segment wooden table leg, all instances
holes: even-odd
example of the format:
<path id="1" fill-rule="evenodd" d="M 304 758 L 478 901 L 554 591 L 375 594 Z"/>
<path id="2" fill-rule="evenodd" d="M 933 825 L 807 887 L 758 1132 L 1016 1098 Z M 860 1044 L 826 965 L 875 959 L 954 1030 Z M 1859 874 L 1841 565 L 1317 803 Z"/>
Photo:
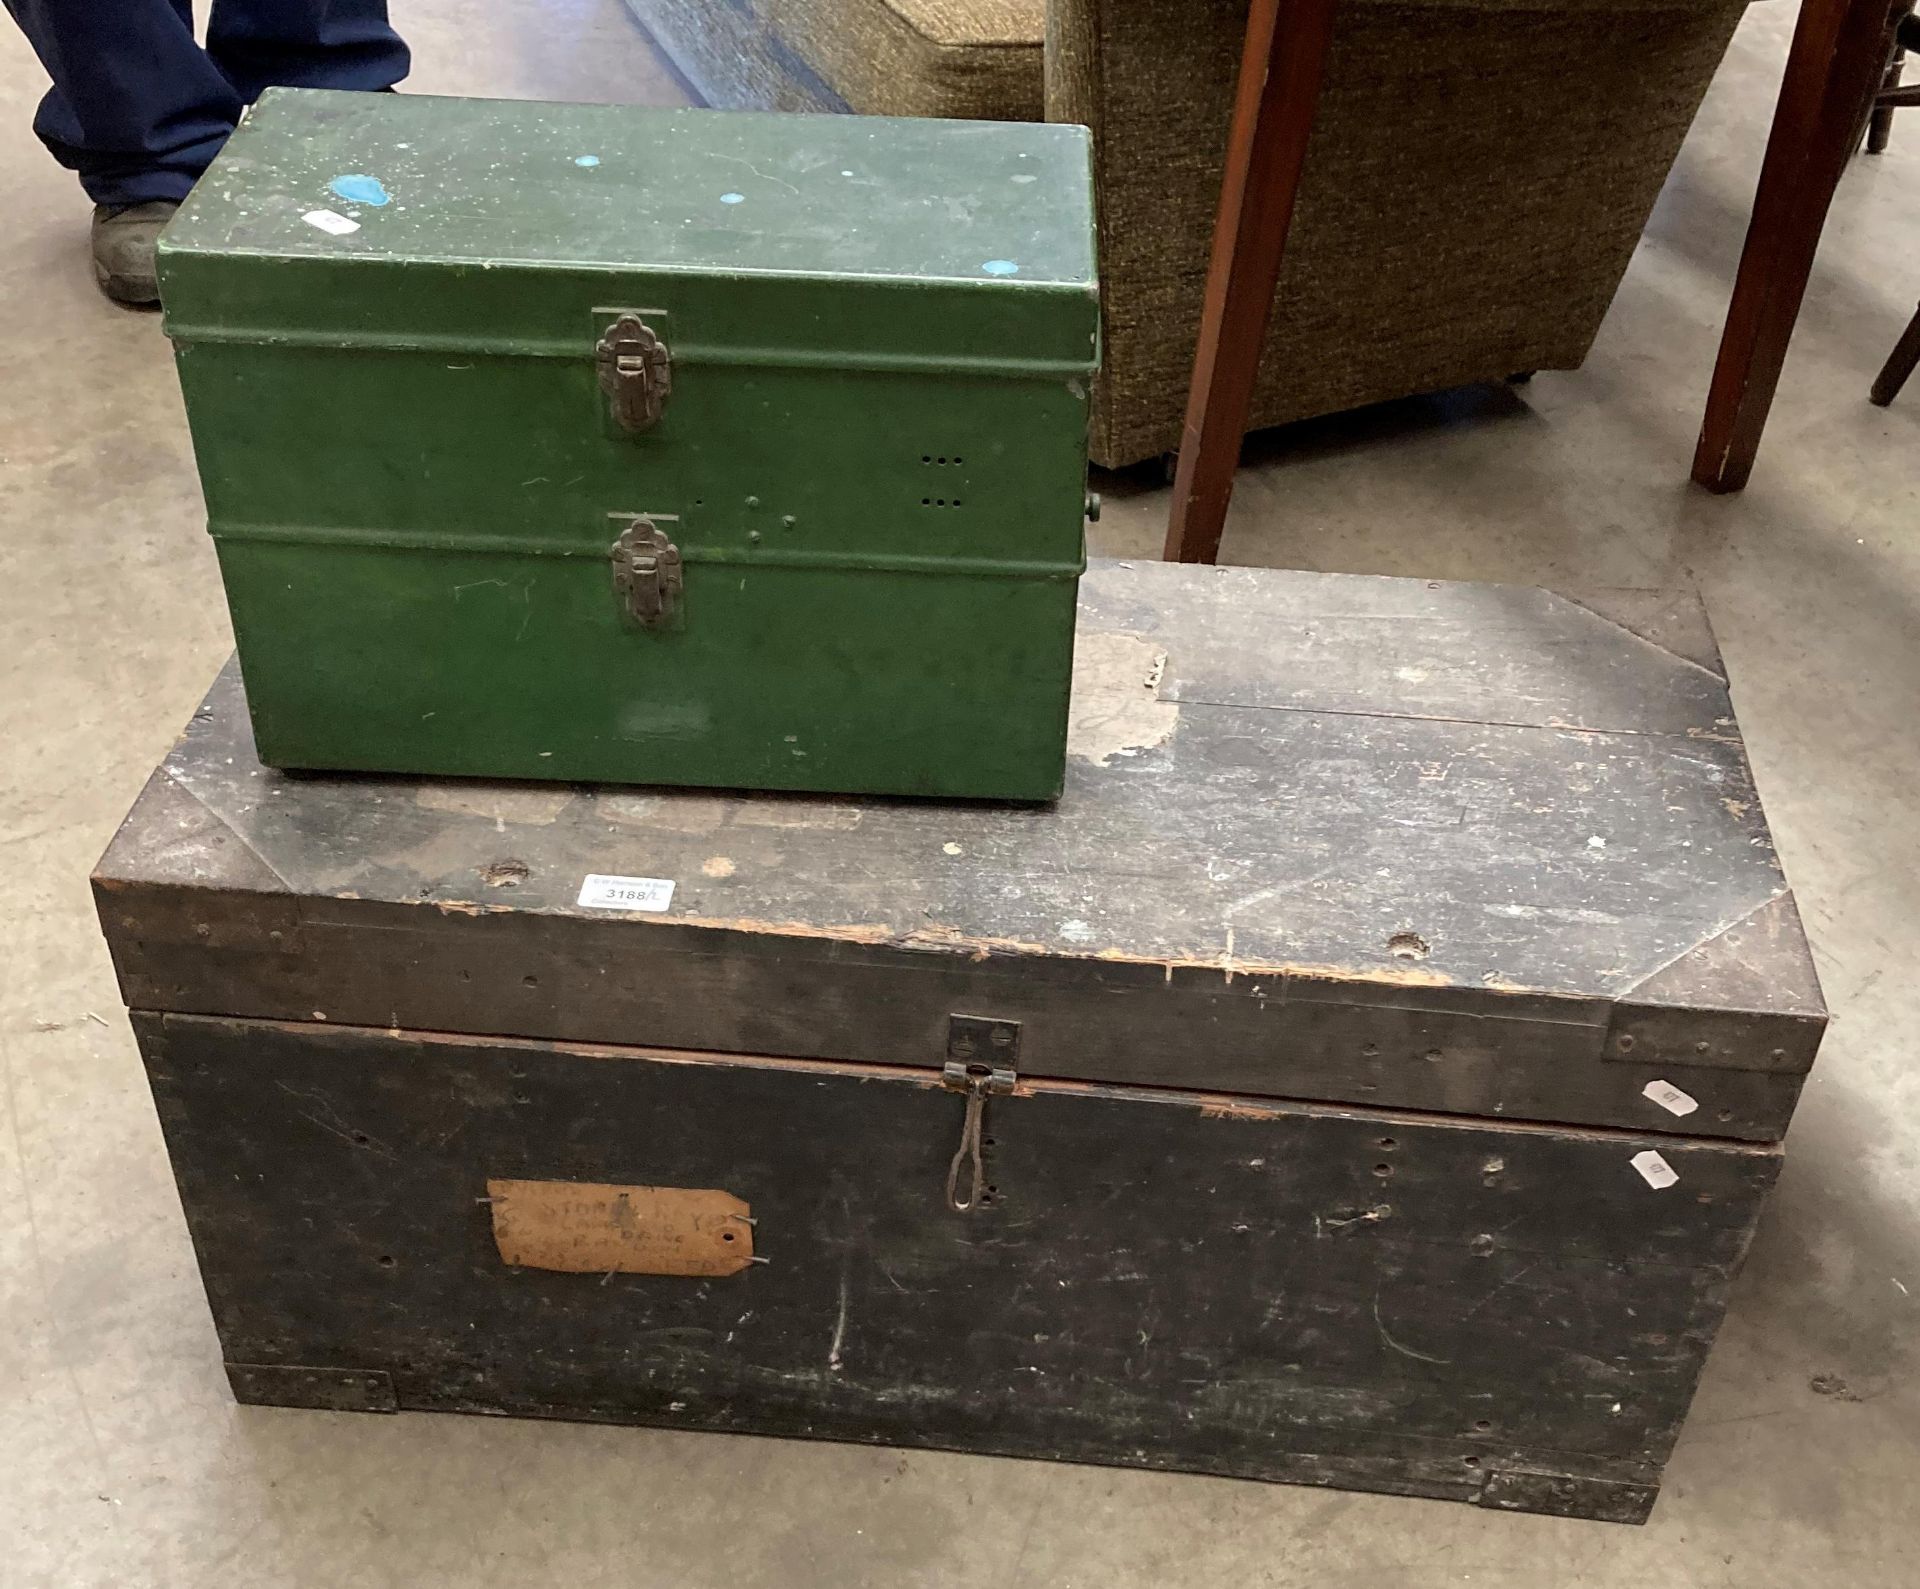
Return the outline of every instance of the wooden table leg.
<path id="1" fill-rule="evenodd" d="M 1693 480 L 1715 492 L 1737 491 L 1747 483 L 1808 281 L 1822 228 L 1843 169 L 1861 130 L 1863 114 L 1884 70 L 1891 8 L 1887 0 L 1802 0 L 1692 469 Z"/>
<path id="2" fill-rule="evenodd" d="M 1319 94 L 1331 36 L 1334 0 L 1251 0 L 1193 371 L 1174 486 L 1174 501 L 1164 554 L 1168 560 L 1211 563 L 1216 559 Z"/>
<path id="3" fill-rule="evenodd" d="M 1892 352 L 1873 383 L 1870 392 L 1870 401 L 1879 406 L 1885 407 L 1890 405 L 1920 362 L 1920 310 L 1916 310 Z"/>

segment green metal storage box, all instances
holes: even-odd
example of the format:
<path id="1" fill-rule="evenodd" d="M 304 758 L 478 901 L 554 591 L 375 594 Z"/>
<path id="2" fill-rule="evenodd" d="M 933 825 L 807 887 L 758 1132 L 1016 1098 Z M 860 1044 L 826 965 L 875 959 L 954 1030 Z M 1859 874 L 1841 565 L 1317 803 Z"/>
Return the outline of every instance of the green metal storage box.
<path id="1" fill-rule="evenodd" d="M 260 101 L 162 238 L 162 290 L 262 760 L 271 766 L 1041 800 L 1060 791 L 1083 530 L 1088 379 L 1098 356 L 1088 135 L 1067 126 L 748 114 L 275 90 Z"/>

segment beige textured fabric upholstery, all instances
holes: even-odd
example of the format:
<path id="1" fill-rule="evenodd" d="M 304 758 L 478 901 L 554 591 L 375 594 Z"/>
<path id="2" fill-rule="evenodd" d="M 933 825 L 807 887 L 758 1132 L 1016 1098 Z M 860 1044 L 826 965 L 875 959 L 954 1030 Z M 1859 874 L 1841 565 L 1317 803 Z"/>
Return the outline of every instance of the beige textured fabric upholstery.
<path id="1" fill-rule="evenodd" d="M 1587 353 L 1681 142 L 1744 8 L 1743 0 L 1652 7 L 1629 0 L 1568 0 L 1550 8 L 1490 0 L 1452 5 L 1348 0 L 1337 9 L 1335 38 L 1251 417 L 1254 428 L 1532 369 L 1577 367 Z M 1053 0 L 1048 32 L 1048 113 L 1095 128 L 1106 360 L 1096 394 L 1092 455 L 1104 465 L 1124 465 L 1177 447 L 1194 346 L 1246 5 L 1174 0 Z"/>
<path id="2" fill-rule="evenodd" d="M 1344 0 L 1251 420 L 1257 427 L 1526 370 L 1577 367 L 1593 341 L 1656 197 L 1746 2 L 1733 0 Z M 1095 129 L 1106 362 L 1096 388 L 1090 452 L 1098 464 L 1124 466 L 1178 445 L 1247 0 L 629 0 L 693 83 L 716 105 L 1000 118 L 1038 116 L 1043 30 L 1046 115 Z"/>
<path id="3" fill-rule="evenodd" d="M 719 107 L 988 119 L 1038 120 L 1043 118 L 1044 0 L 629 0 L 630 6 L 705 101 Z"/>

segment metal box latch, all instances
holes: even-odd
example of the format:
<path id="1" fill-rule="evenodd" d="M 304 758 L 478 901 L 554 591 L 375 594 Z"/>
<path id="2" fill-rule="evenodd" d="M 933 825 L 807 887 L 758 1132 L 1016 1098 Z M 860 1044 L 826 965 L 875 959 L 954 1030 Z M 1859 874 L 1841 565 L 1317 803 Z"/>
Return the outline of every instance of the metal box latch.
<path id="1" fill-rule="evenodd" d="M 624 314 L 600 336 L 595 351 L 599 382 L 616 423 L 627 432 L 638 433 L 652 429 L 659 421 L 671 389 L 671 358 L 664 341 L 635 314 Z"/>
<path id="2" fill-rule="evenodd" d="M 635 516 L 613 544 L 611 550 L 613 587 L 628 616 L 644 627 L 657 627 L 670 617 L 678 606 L 683 586 L 681 551 L 658 524 L 646 516 Z"/>
<path id="3" fill-rule="evenodd" d="M 965 1094 L 966 1104 L 960 1145 L 951 1162 L 946 1184 L 947 1203 L 954 1211 L 967 1212 L 983 1201 L 985 1173 L 983 1151 L 984 1111 L 988 1094 L 1011 1094 L 1015 1088 L 1021 1027 L 1019 1022 L 953 1014 L 949 1019 L 947 1054 L 942 1073 L 944 1087 Z M 964 1189 L 961 1184 L 963 1173 L 968 1181 Z"/>

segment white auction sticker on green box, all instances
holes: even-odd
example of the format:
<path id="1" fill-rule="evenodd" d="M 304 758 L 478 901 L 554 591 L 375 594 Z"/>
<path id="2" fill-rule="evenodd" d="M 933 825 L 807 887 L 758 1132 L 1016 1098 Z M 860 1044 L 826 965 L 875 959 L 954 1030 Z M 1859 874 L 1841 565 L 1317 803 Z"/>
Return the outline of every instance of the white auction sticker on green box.
<path id="1" fill-rule="evenodd" d="M 660 912 L 668 909 L 675 887 L 674 880 L 616 875 L 590 874 L 585 878 L 577 899 L 579 907 L 623 911 Z"/>

